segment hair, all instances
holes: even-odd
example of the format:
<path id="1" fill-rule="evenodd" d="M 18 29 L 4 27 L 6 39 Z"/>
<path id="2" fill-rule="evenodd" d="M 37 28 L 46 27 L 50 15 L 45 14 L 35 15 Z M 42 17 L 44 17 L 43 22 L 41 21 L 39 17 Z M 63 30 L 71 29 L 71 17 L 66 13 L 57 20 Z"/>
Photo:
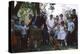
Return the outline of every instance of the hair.
<path id="1" fill-rule="evenodd" d="M 59 17 L 57 14 L 56 17 Z"/>
<path id="2" fill-rule="evenodd" d="M 74 9 L 71 11 L 76 11 L 76 9 Z"/>
<path id="3" fill-rule="evenodd" d="M 51 18 L 54 16 L 51 14 L 50 17 Z"/>
<path id="4" fill-rule="evenodd" d="M 63 14 L 60 14 L 60 17 L 63 17 Z"/>
<path id="5" fill-rule="evenodd" d="M 23 21 L 22 19 L 21 24 L 25 22 Z"/>
<path id="6" fill-rule="evenodd" d="M 59 20 L 59 16 L 57 14 L 56 19 L 57 17 L 57 22 Z"/>

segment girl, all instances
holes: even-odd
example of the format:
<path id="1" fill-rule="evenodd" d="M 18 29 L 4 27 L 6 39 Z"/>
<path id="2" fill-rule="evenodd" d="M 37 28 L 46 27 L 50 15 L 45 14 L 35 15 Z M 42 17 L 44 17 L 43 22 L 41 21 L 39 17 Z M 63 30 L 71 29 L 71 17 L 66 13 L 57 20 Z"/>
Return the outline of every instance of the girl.
<path id="1" fill-rule="evenodd" d="M 57 39 L 60 41 L 61 47 L 64 43 L 65 46 L 67 46 L 66 38 L 67 32 L 66 34 L 64 22 L 60 22 L 62 23 L 59 25 L 59 30 L 57 35 Z"/>

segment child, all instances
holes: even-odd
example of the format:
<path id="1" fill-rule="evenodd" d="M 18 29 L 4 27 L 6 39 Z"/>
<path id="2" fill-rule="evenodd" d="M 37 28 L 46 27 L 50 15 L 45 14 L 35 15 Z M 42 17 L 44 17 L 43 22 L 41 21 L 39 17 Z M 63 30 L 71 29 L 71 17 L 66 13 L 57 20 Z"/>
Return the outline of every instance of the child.
<path id="1" fill-rule="evenodd" d="M 25 37 L 27 34 L 27 30 L 30 28 L 26 25 L 25 24 L 23 20 L 21 23 L 21 32 L 22 38 L 26 38 Z"/>
<path id="2" fill-rule="evenodd" d="M 66 38 L 67 32 L 66 34 L 64 23 L 62 21 L 61 24 L 59 26 L 59 31 L 57 37 L 57 38 L 60 42 L 61 46 L 62 46 L 64 42 L 65 46 L 67 46 Z"/>
<path id="3" fill-rule="evenodd" d="M 20 36 L 21 26 L 18 18 L 15 22 L 14 26 L 15 34 L 15 35 Z"/>
<path id="4" fill-rule="evenodd" d="M 26 25 L 24 21 L 22 21 L 21 24 L 21 38 L 22 46 L 25 48 L 27 45 L 26 46 L 27 42 L 27 35 L 29 27 L 27 26 Z"/>

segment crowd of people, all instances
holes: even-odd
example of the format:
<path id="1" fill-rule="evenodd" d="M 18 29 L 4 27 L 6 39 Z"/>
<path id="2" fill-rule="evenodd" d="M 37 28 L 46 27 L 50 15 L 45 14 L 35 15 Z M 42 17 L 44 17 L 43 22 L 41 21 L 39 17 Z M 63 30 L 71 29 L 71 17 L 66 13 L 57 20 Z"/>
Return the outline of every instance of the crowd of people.
<path id="1" fill-rule="evenodd" d="M 77 45 L 77 32 L 78 24 L 77 26 L 78 20 L 77 21 L 78 18 L 76 12 L 75 8 L 74 10 L 73 8 L 72 12 L 73 13 L 68 16 L 65 17 L 68 19 L 64 20 L 63 14 L 57 15 L 55 19 L 52 14 L 51 16 L 50 14 L 50 18 L 48 20 L 48 17 L 46 21 L 47 29 L 48 29 L 47 33 L 54 38 L 59 41 L 61 47 L 62 46 L 66 46 L 73 45 Z M 45 39 L 47 35 L 48 34 L 45 34 Z"/>
<path id="2" fill-rule="evenodd" d="M 71 44 L 74 45 L 72 44 L 77 44 L 77 30 L 78 24 L 77 26 L 78 20 L 77 21 L 78 18 L 76 12 L 75 8 L 74 10 L 73 8 L 72 13 L 69 17 L 66 16 L 67 19 L 65 23 L 65 21 L 63 15 L 63 14 L 58 15 L 54 18 L 52 14 L 51 14 L 49 18 L 48 19 L 46 15 L 41 13 L 41 14 L 36 17 L 31 15 L 31 13 L 29 16 L 31 21 L 28 25 L 24 23 L 26 22 L 22 21 L 20 23 L 19 19 L 14 20 L 12 17 L 11 22 L 11 32 L 13 32 L 13 29 L 16 33 L 17 34 L 21 37 L 21 41 L 25 43 L 22 43 L 24 47 L 25 44 L 27 46 L 28 45 L 27 42 L 29 38 L 28 39 L 29 35 L 30 30 L 29 32 L 30 27 L 33 27 L 37 29 L 38 28 L 40 28 L 42 31 L 42 35 L 43 43 L 44 45 L 49 44 L 49 39 L 50 35 L 51 37 L 56 39 L 60 44 L 60 46 L 64 46 L 62 45 L 67 46 Z M 13 24 L 14 22 L 14 26 L 12 26 Z"/>

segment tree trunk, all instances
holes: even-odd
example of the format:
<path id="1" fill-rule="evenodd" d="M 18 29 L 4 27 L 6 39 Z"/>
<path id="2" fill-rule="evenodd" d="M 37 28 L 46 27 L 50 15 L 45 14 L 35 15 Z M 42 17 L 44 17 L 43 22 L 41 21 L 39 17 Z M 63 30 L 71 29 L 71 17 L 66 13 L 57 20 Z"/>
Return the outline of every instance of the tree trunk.
<path id="1" fill-rule="evenodd" d="M 14 9 L 15 13 L 14 13 L 16 16 L 23 2 L 17 2 L 17 4 L 15 8 Z"/>
<path id="2" fill-rule="evenodd" d="M 38 15 L 40 15 L 40 8 L 39 3 L 35 3 L 35 7 Z"/>

